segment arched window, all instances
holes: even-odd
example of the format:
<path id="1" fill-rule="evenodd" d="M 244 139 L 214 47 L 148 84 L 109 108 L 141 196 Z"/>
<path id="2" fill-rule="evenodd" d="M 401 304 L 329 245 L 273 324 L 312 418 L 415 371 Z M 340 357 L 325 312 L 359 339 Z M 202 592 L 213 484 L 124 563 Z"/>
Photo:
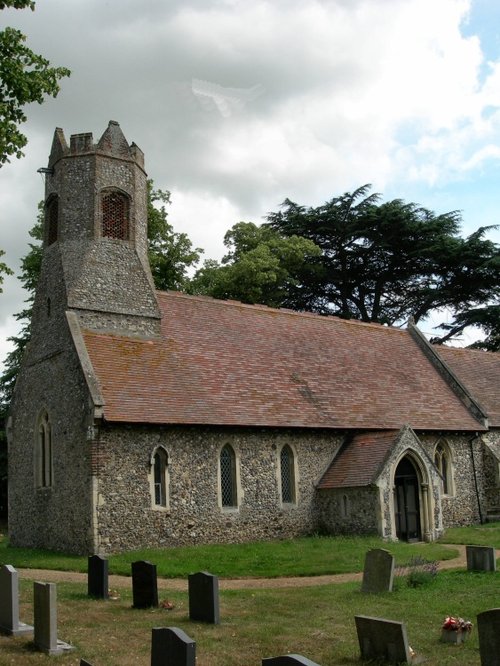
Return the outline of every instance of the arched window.
<path id="1" fill-rule="evenodd" d="M 222 507 L 237 507 L 237 490 L 236 467 L 236 457 L 233 448 L 229 445 L 225 445 L 222 449 L 220 455 L 220 490 Z"/>
<path id="2" fill-rule="evenodd" d="M 35 482 L 37 487 L 44 488 L 51 487 L 53 482 L 52 461 L 52 437 L 50 421 L 46 412 L 39 418 L 35 447 Z"/>
<path id="3" fill-rule="evenodd" d="M 105 191 L 102 195 L 101 199 L 102 215 L 102 237 L 111 238 L 121 240 L 128 240 L 129 236 L 129 198 L 123 193 L 115 191 Z"/>
<path id="4" fill-rule="evenodd" d="M 54 195 L 48 199 L 46 205 L 45 216 L 47 231 L 46 230 L 47 245 L 51 245 L 58 240 L 58 197 Z"/>
<path id="5" fill-rule="evenodd" d="M 282 503 L 295 503 L 296 499 L 295 488 L 294 457 L 293 451 L 289 445 L 285 445 L 281 450 L 280 455 L 280 466 L 281 488 L 281 499 Z"/>
<path id="6" fill-rule="evenodd" d="M 448 495 L 452 494 L 452 478 L 451 457 L 447 445 L 446 447 L 441 441 L 436 447 L 434 457 L 435 464 L 441 476 L 441 486 L 443 494 Z"/>
<path id="7" fill-rule="evenodd" d="M 152 492 L 153 507 L 168 507 L 168 457 L 167 453 L 163 447 L 160 447 L 155 450 L 151 462 Z"/>
<path id="8" fill-rule="evenodd" d="M 349 517 L 350 507 L 349 499 L 347 495 L 343 494 L 341 497 L 340 508 L 341 518 L 345 518 Z"/>

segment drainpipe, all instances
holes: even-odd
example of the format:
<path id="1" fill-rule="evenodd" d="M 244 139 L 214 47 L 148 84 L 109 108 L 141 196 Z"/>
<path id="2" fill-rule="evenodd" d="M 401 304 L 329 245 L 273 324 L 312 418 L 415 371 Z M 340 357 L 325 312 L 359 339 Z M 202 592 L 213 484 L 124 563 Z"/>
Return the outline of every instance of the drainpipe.
<path id="1" fill-rule="evenodd" d="M 480 524 L 484 524 L 485 521 L 483 515 L 477 477 L 477 473 L 474 456 L 474 452 L 473 443 L 478 437 L 478 433 L 475 434 L 469 441 L 472 464 L 474 480 L 475 487 L 479 514 L 480 520 Z"/>

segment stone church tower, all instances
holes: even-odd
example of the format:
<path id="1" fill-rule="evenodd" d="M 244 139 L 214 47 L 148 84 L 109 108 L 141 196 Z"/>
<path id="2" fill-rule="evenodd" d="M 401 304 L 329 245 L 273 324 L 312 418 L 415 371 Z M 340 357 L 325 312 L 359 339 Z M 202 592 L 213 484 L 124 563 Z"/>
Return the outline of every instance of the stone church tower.
<path id="1" fill-rule="evenodd" d="M 17 504 L 10 527 L 12 541 L 64 549 L 79 543 L 81 548 L 92 550 L 92 527 L 89 523 L 92 499 L 91 477 L 87 465 L 93 465 L 92 450 L 95 409 L 99 402 L 98 390 L 81 369 L 84 344 L 78 345 L 83 329 L 141 337 L 156 337 L 159 331 L 160 316 L 147 255 L 147 179 L 142 151 L 134 144 L 129 145 L 117 123 L 112 121 L 96 145 L 91 133 L 71 135 L 69 147 L 61 128 L 55 131 L 46 175 L 45 214 L 42 267 L 34 302 L 31 337 L 16 385 L 8 428 L 10 434 L 9 467 L 10 486 L 8 502 Z M 24 515 L 23 520 L 16 524 L 17 515 Z M 81 432 L 87 433 L 86 440 L 81 440 Z"/>

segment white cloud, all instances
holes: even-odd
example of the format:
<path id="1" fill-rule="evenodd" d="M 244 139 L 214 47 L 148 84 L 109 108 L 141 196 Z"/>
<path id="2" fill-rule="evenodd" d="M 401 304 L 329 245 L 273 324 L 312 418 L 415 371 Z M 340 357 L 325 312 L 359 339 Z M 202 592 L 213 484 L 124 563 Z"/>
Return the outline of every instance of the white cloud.
<path id="1" fill-rule="evenodd" d="M 27 157 L 0 170 L 1 231 L 0 244 L 13 268 L 27 250 L 28 232 L 36 219 L 36 205 L 44 193 L 36 168 L 45 165 L 55 126 L 63 127 L 66 135 L 91 130 L 97 140 L 110 119 L 118 120 L 129 141 L 135 141 L 146 153 L 146 166 L 157 187 L 173 191 L 170 219 L 177 231 L 185 231 L 206 250 L 205 257 L 220 257 L 223 253 L 223 233 L 240 219 L 258 221 L 286 197 L 309 206 L 370 181 L 382 194 L 387 188 L 401 197 L 414 196 L 425 206 L 430 199 L 439 211 L 465 207 L 459 198 L 450 207 L 446 189 L 460 182 L 464 194 L 481 184 L 486 173 L 500 168 L 500 56 L 485 60 L 479 35 L 463 36 L 473 0 L 259 0 L 251 3 L 240 0 L 151 0 L 138 4 L 136 0 L 46 0 L 37 4 L 36 12 L 2 12 L 2 17 L 27 32 L 29 44 L 55 63 L 73 69 L 58 98 L 29 108 Z M 229 104 L 229 114 L 203 104 L 193 92 L 192 79 L 207 81 L 220 89 L 248 90 L 257 85 L 263 93 L 242 104 Z M 19 287 L 8 287 L 0 298 L 0 322 L 19 309 Z M 482 212 L 473 211 L 479 227 Z M 54 38 L 54 25 L 63 26 Z"/>

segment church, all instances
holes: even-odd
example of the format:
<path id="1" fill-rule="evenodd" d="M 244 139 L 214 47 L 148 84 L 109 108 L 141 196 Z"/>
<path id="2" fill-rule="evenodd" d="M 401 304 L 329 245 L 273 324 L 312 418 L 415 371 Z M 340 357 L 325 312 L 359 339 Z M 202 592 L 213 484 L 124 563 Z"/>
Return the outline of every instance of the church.
<path id="1" fill-rule="evenodd" d="M 432 541 L 448 527 L 480 523 L 500 513 L 500 353 L 432 346 L 414 324 L 402 329 L 262 306 L 155 290 L 147 256 L 147 181 L 142 150 L 125 138 L 117 122 L 112 121 L 96 144 L 91 133 L 72 135 L 68 144 L 62 130 L 56 128 L 45 176 L 45 213 L 42 269 L 34 304 L 30 338 L 17 380 L 7 426 L 9 451 L 9 530 L 11 545 L 47 548 L 81 554 L 106 554 L 141 548 L 288 538 L 308 534 L 377 534 L 388 540 Z"/>

